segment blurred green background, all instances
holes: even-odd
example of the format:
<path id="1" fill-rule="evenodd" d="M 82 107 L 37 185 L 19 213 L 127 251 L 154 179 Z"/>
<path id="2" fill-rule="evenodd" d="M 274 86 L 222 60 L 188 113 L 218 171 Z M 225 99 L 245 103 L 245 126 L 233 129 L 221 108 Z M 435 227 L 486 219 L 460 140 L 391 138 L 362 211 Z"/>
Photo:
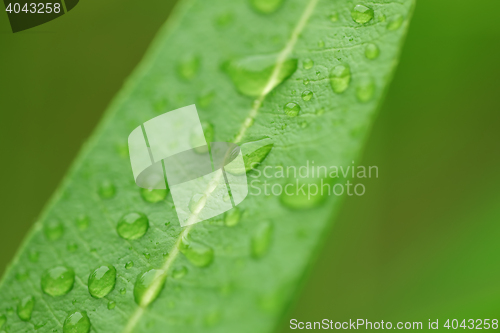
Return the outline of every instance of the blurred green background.
<path id="1" fill-rule="evenodd" d="M 500 172 L 500 104 L 498 100 L 500 84 L 500 44 L 499 1 L 419 0 L 399 66 L 360 163 L 379 166 L 379 178 L 368 180 L 366 196 L 347 198 L 322 251 L 312 266 L 298 298 L 284 318 L 280 331 L 290 331 L 288 321 L 291 317 L 305 322 L 327 318 L 338 321 L 360 318 L 376 321 L 423 321 L 425 327 L 429 319 L 498 318 L 500 306 Z M 12 35 L 5 13 L 0 13 L 0 143 L 3 156 L 0 170 L 2 177 L 0 235 L 0 274 L 2 274 L 28 230 L 63 177 L 82 144 L 92 131 L 106 107 L 141 58 L 158 29 L 169 15 L 174 1 L 151 1 L 140 4 L 131 0 L 85 0 L 68 14 L 47 24 Z"/>

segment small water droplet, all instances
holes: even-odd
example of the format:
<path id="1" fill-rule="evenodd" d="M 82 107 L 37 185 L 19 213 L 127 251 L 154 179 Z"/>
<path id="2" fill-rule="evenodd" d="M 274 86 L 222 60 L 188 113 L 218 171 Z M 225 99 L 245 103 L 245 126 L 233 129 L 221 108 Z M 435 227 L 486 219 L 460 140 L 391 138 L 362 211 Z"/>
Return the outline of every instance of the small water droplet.
<path id="1" fill-rule="evenodd" d="M 308 90 L 307 90 L 302 93 L 302 99 L 305 101 L 310 101 L 313 96 L 313 92 Z"/>
<path id="2" fill-rule="evenodd" d="M 320 190 L 316 191 L 316 189 L 324 189 L 325 184 L 329 185 L 328 180 L 323 179 L 299 178 L 294 179 L 290 179 L 286 185 L 287 191 L 283 191 L 280 197 L 281 203 L 285 206 L 292 209 L 310 209 L 319 206 L 324 202 L 328 195 L 328 189 L 324 192 Z"/>
<path id="3" fill-rule="evenodd" d="M 325 46 L 325 44 L 323 40 L 319 40 L 318 43 L 318 47 L 320 48 L 324 48 Z"/>
<path id="4" fill-rule="evenodd" d="M 126 263 L 125 266 L 126 269 L 130 269 L 134 266 L 134 262 L 132 261 L 130 261 Z"/>
<path id="5" fill-rule="evenodd" d="M 63 266 L 57 266 L 46 271 L 43 275 L 41 281 L 41 285 L 43 292 L 53 297 L 60 296 L 64 295 L 68 293 L 72 290 L 74 284 L 75 276 L 73 269 Z"/>
<path id="6" fill-rule="evenodd" d="M 32 318 L 31 317 L 35 303 L 35 300 L 33 296 L 27 296 L 20 300 L 17 307 L 17 313 L 19 318 L 23 321 L 28 321 Z"/>
<path id="7" fill-rule="evenodd" d="M 270 153 L 274 145 L 271 139 L 267 138 L 264 139 L 246 143 L 241 146 L 241 150 L 243 154 L 243 158 L 245 166 L 246 172 L 247 172 L 258 167 L 262 162 Z"/>
<path id="8" fill-rule="evenodd" d="M 190 136 L 190 143 L 196 152 L 200 154 L 204 154 L 208 152 L 208 148 L 207 144 L 213 142 L 215 134 L 214 127 L 211 123 L 207 122 L 202 122 L 203 133 L 199 133 L 197 128 Z"/>
<path id="9" fill-rule="evenodd" d="M 273 230 L 271 223 L 267 222 L 262 222 L 264 223 L 259 224 L 251 239 L 251 253 L 254 258 L 258 259 L 264 256 L 268 252 L 271 242 L 272 238 Z"/>
<path id="10" fill-rule="evenodd" d="M 387 30 L 394 31 L 400 28 L 404 20 L 404 18 L 402 15 L 398 14 L 390 20 L 387 24 Z"/>
<path id="11" fill-rule="evenodd" d="M 67 250 L 70 252 L 74 252 L 78 249 L 78 245 L 76 243 L 72 242 L 71 242 L 67 244 Z"/>
<path id="12" fill-rule="evenodd" d="M 141 197 L 147 202 L 152 203 L 156 203 L 165 200 L 166 197 L 168 193 L 168 189 L 150 189 L 142 188 L 140 189 Z"/>
<path id="13" fill-rule="evenodd" d="M 109 301 L 107 305 L 108 310 L 113 310 L 116 306 L 116 302 L 114 301 Z"/>
<path id="14" fill-rule="evenodd" d="M 31 250 L 29 253 L 28 257 L 30 262 L 34 263 L 38 262 L 39 258 L 39 252 L 34 250 Z"/>
<path id="15" fill-rule="evenodd" d="M 16 273 L 16 280 L 20 281 L 20 282 L 28 280 L 29 276 L 29 272 L 25 270 L 20 270 L 20 271 Z"/>
<path id="16" fill-rule="evenodd" d="M 372 20 L 374 16 L 374 10 L 370 8 L 363 5 L 356 5 L 351 12 L 352 19 L 356 22 L 360 24 L 364 24 Z"/>
<path id="17" fill-rule="evenodd" d="M 375 84 L 373 80 L 374 79 L 369 78 L 361 81 L 358 85 L 356 89 L 356 96 L 359 101 L 363 103 L 369 102 L 373 97 L 374 96 L 375 88 Z"/>
<path id="18" fill-rule="evenodd" d="M 286 114 L 290 117 L 294 117 L 298 115 L 301 109 L 299 105 L 298 104 L 293 102 L 288 102 L 290 103 L 285 104 L 284 108 L 285 114 Z"/>
<path id="19" fill-rule="evenodd" d="M 93 271 L 90 275 L 88 281 L 88 290 L 91 296 L 98 299 L 102 298 L 109 294 L 115 287 L 116 281 L 116 270 L 114 266 L 110 265 L 103 265 Z"/>
<path id="20" fill-rule="evenodd" d="M 116 193 L 116 188 L 114 184 L 110 181 L 109 180 L 105 180 L 100 183 L 98 191 L 99 196 L 103 199 L 109 199 L 114 197 Z"/>
<path id="21" fill-rule="evenodd" d="M 297 68 L 297 59 L 288 59 L 283 62 L 278 74 L 273 82 L 272 86 L 268 86 L 270 78 L 276 66 L 277 59 L 277 55 L 266 55 L 262 56 L 252 56 L 240 59 L 236 59 L 228 62 L 223 65 L 223 69 L 229 76 L 239 92 L 247 96 L 256 97 L 269 93 L 273 89 L 294 73 Z"/>
<path id="22" fill-rule="evenodd" d="M 59 221 L 53 220 L 45 224 L 44 229 L 44 233 L 46 237 L 49 241 L 54 241 L 60 239 L 64 233 L 64 225 Z"/>
<path id="23" fill-rule="evenodd" d="M 162 255 L 164 259 L 168 258 L 169 254 L 170 253 L 163 253 Z"/>
<path id="24" fill-rule="evenodd" d="M 133 212 L 127 214 L 122 217 L 118 223 L 117 227 L 117 231 L 120 237 L 129 240 L 134 240 L 142 237 L 147 231 L 149 227 L 149 221 L 146 215 L 137 212 Z"/>
<path id="25" fill-rule="evenodd" d="M 182 254 L 194 265 L 200 267 L 204 267 L 208 266 L 212 263 L 214 255 L 213 249 L 203 244 L 194 241 L 187 238 L 188 237 L 183 237 L 179 245 L 179 249 Z"/>
<path id="26" fill-rule="evenodd" d="M 252 7 L 259 12 L 265 14 L 269 14 L 274 12 L 280 7 L 283 2 L 283 0 L 250 0 Z"/>
<path id="27" fill-rule="evenodd" d="M 175 279 L 179 279 L 183 277 L 187 274 L 188 270 L 187 267 L 183 266 L 181 267 L 175 268 L 172 273 L 172 277 Z"/>
<path id="28" fill-rule="evenodd" d="M 148 252 L 144 253 L 143 252 L 144 257 L 148 260 L 150 259 L 150 253 L 146 253 Z"/>
<path id="29" fill-rule="evenodd" d="M 372 43 L 370 43 L 366 45 L 365 50 L 365 57 L 371 60 L 376 59 L 379 55 L 379 50 L 378 46 Z"/>
<path id="30" fill-rule="evenodd" d="M 224 202 L 229 202 L 230 200 L 230 195 L 229 194 L 225 194 L 223 198 Z"/>
<path id="31" fill-rule="evenodd" d="M 309 80 L 305 79 L 304 81 L 303 79 L 303 84 L 306 85 L 310 84 L 309 83 Z"/>
<path id="32" fill-rule="evenodd" d="M 190 80 L 194 78 L 197 74 L 199 70 L 200 64 L 200 59 L 198 56 L 192 55 L 188 55 L 178 63 L 177 70 L 179 77 L 185 80 Z"/>
<path id="33" fill-rule="evenodd" d="M 63 327 L 63 333 L 89 333 L 91 325 L 87 313 L 84 311 L 76 311 L 67 317 L 64 322 Z"/>
<path id="34" fill-rule="evenodd" d="M 337 22 L 338 20 L 338 14 L 337 12 L 333 12 L 333 13 L 329 15 L 329 18 L 331 22 Z"/>
<path id="35" fill-rule="evenodd" d="M 313 60 L 309 59 L 305 59 L 303 63 L 303 67 L 304 69 L 308 69 L 312 68 L 314 64 Z"/>
<path id="36" fill-rule="evenodd" d="M 330 83 L 333 91 L 338 94 L 343 93 L 349 86 L 351 78 L 351 74 L 349 66 L 345 65 L 337 65 L 331 70 L 330 75 Z"/>
<path id="37" fill-rule="evenodd" d="M 161 291 L 165 283 L 167 277 L 165 272 L 163 270 L 155 269 L 150 270 L 140 274 L 137 278 L 134 288 L 134 298 L 136 303 L 140 306 L 144 308 L 146 307 L 155 300 Z"/>
<path id="38" fill-rule="evenodd" d="M 76 222 L 78 229 L 82 231 L 87 229 L 89 225 L 90 221 L 90 219 L 87 215 L 83 214 L 79 216 L 78 216 L 76 220 Z"/>
<path id="39" fill-rule="evenodd" d="M 205 197 L 201 194 L 194 194 L 191 198 L 189 203 L 188 206 L 189 210 L 193 213 L 194 213 L 200 202 Z"/>
<path id="40" fill-rule="evenodd" d="M 230 210 L 225 213 L 224 222 L 226 226 L 231 227 L 232 227 L 238 224 L 240 220 L 241 216 L 241 212 L 239 208 L 237 207 L 236 207 L 231 210 Z"/>
<path id="41" fill-rule="evenodd" d="M 321 108 L 317 110 L 316 109 L 315 114 L 319 116 L 319 115 L 323 115 L 325 113 L 325 109 L 323 108 Z"/>
<path id="42" fill-rule="evenodd" d="M 120 294 L 124 295 L 125 293 L 126 295 L 126 288 L 122 288 L 119 290 Z"/>

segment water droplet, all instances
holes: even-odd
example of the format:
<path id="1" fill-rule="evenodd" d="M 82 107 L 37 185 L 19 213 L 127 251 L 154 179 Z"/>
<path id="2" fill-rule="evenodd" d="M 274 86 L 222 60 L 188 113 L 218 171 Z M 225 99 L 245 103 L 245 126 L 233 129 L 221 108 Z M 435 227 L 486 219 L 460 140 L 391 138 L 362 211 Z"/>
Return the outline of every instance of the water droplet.
<path id="1" fill-rule="evenodd" d="M 44 229 L 44 233 L 46 237 L 49 241 L 53 241 L 57 240 L 61 238 L 64 232 L 64 226 L 60 221 L 56 221 L 54 220 L 45 224 Z"/>
<path id="2" fill-rule="evenodd" d="M 134 262 L 132 261 L 130 261 L 126 263 L 125 266 L 126 269 L 130 269 L 134 266 Z"/>
<path id="3" fill-rule="evenodd" d="M 202 122 L 203 133 L 198 134 L 198 130 L 192 133 L 190 137 L 190 143 L 196 152 L 200 154 L 204 154 L 208 152 L 208 148 L 207 144 L 213 142 L 215 134 L 214 128 L 212 124 L 208 122 Z"/>
<path id="4" fill-rule="evenodd" d="M 302 93 L 302 99 L 305 101 L 310 101 L 313 96 L 313 92 L 308 90 L 307 90 Z"/>
<path id="5" fill-rule="evenodd" d="M 317 110 L 316 109 L 315 114 L 319 116 L 319 115 L 323 115 L 325 113 L 325 109 L 323 108 L 321 108 Z"/>
<path id="6" fill-rule="evenodd" d="M 46 271 L 43 275 L 41 281 L 41 285 L 43 292 L 53 297 L 60 296 L 64 295 L 68 293 L 72 290 L 74 284 L 75 276 L 73 269 L 62 266 L 57 266 Z"/>
<path id="7" fill-rule="evenodd" d="M 404 18 L 402 15 L 398 14 L 389 21 L 387 25 L 387 30 L 393 31 L 399 29 L 401 26 L 404 20 Z"/>
<path id="8" fill-rule="evenodd" d="M 204 267 L 208 266 L 212 263 L 214 255 L 213 249 L 203 244 L 194 241 L 187 238 L 188 237 L 183 237 L 179 245 L 179 249 L 192 264 L 199 267 Z"/>
<path id="9" fill-rule="evenodd" d="M 20 270 L 20 271 L 16 273 L 16 280 L 20 281 L 20 282 L 28 280 L 29 276 L 29 272 L 25 270 Z"/>
<path id="10" fill-rule="evenodd" d="M 243 154 L 243 158 L 245 166 L 246 172 L 247 172 L 258 167 L 271 151 L 274 145 L 271 139 L 267 138 L 264 139 L 246 143 L 241 146 L 241 150 Z"/>
<path id="11" fill-rule="evenodd" d="M 118 223 L 117 227 L 117 231 L 120 237 L 129 240 L 134 240 L 142 237 L 147 231 L 149 227 L 149 221 L 146 215 L 137 212 L 133 212 L 123 216 Z"/>
<path id="12" fill-rule="evenodd" d="M 90 221 L 90 219 L 87 215 L 81 214 L 76 220 L 76 222 L 78 229 L 82 231 L 87 229 L 89 225 Z"/>
<path id="13" fill-rule="evenodd" d="M 366 45 L 365 50 L 365 54 L 366 58 L 371 59 L 369 60 L 376 59 L 379 55 L 379 49 L 376 44 L 370 43 Z"/>
<path id="14" fill-rule="evenodd" d="M 338 14 L 337 12 L 333 12 L 333 13 L 329 15 L 329 18 L 331 22 L 337 22 L 338 20 Z"/>
<path id="15" fill-rule="evenodd" d="M 301 109 L 299 105 L 298 104 L 293 102 L 288 102 L 290 103 L 285 104 L 284 108 L 285 114 L 286 114 L 290 117 L 294 117 L 298 115 Z"/>
<path id="16" fill-rule="evenodd" d="M 200 61 L 199 57 L 193 55 L 189 55 L 183 59 L 178 63 L 177 70 L 179 77 L 185 80 L 190 80 L 194 78 L 198 72 L 200 65 Z"/>
<path id="17" fill-rule="evenodd" d="M 297 59 L 289 59 L 283 62 L 278 74 L 273 82 L 272 86 L 268 86 L 272 74 L 276 66 L 277 55 L 265 55 L 263 56 L 253 56 L 230 61 L 224 64 L 223 69 L 229 76 L 239 92 L 247 96 L 256 97 L 269 93 L 273 89 L 294 73 L 297 68 Z"/>
<path id="18" fill-rule="evenodd" d="M 89 333 L 91 325 L 87 313 L 84 311 L 76 311 L 67 317 L 64 322 L 63 327 L 63 333 Z"/>
<path id="19" fill-rule="evenodd" d="M 375 88 L 375 84 L 372 78 L 368 79 L 365 79 L 360 82 L 356 89 L 356 96 L 359 101 L 363 103 L 369 102 L 373 97 L 374 96 Z"/>
<path id="20" fill-rule="evenodd" d="M 251 4 L 254 9 L 255 9 L 259 12 L 265 14 L 269 14 L 274 12 L 280 7 L 283 2 L 283 0 L 251 0 Z"/>
<path id="21" fill-rule="evenodd" d="M 126 295 L 126 288 L 122 288 L 119 290 L 120 294 L 124 295 L 125 293 Z"/>
<path id="22" fill-rule="evenodd" d="M 78 245 L 76 243 L 72 242 L 71 242 L 67 244 L 67 250 L 70 252 L 74 252 L 78 249 Z"/>
<path id="23" fill-rule="evenodd" d="M 372 20 L 374 16 L 374 10 L 370 8 L 363 5 L 356 5 L 352 11 L 351 12 L 352 19 L 356 22 L 360 24 L 363 24 L 368 22 Z"/>
<path id="24" fill-rule="evenodd" d="M 288 190 L 283 192 L 280 197 L 281 203 L 291 209 L 310 209 L 318 206 L 322 204 L 329 194 L 326 188 L 323 193 L 320 189 L 324 188 L 325 184 L 329 185 L 328 181 L 324 179 L 300 178 L 289 180 L 287 184 L 285 185 Z"/>
<path id="25" fill-rule="evenodd" d="M 116 270 L 114 266 L 110 265 L 103 265 L 93 271 L 90 275 L 88 281 L 88 290 L 91 296 L 99 299 L 104 297 L 110 293 L 114 289 L 116 282 Z"/>
<path id="26" fill-rule="evenodd" d="M 309 83 L 309 80 L 305 79 L 304 81 L 303 79 L 303 84 L 306 85 L 310 84 Z"/>
<path id="27" fill-rule="evenodd" d="M 223 198 L 224 202 L 229 202 L 230 200 L 230 195 L 229 194 L 225 194 Z"/>
<path id="28" fill-rule="evenodd" d="M 144 257 L 148 260 L 150 259 L 150 253 L 146 253 L 148 252 L 144 253 L 143 252 Z"/>
<path id="29" fill-rule="evenodd" d="M 313 60 L 309 59 L 306 59 L 303 63 L 303 67 L 304 69 L 308 69 L 312 68 L 314 64 Z"/>
<path id="30" fill-rule="evenodd" d="M 39 258 L 39 252 L 34 250 L 31 250 L 29 253 L 28 257 L 30 262 L 34 263 L 38 262 Z"/>
<path id="31" fill-rule="evenodd" d="M 190 200 L 190 201 L 188 205 L 189 210 L 193 213 L 195 212 L 196 208 L 200 202 L 204 197 L 202 194 L 194 194 Z"/>
<path id="32" fill-rule="evenodd" d="M 351 74 L 349 66 L 345 65 L 337 65 L 331 70 L 330 75 L 330 83 L 332 88 L 335 93 L 339 94 L 344 92 L 349 86 L 351 78 Z"/>
<path id="33" fill-rule="evenodd" d="M 165 283 L 166 279 L 166 273 L 162 270 L 156 269 L 152 269 L 148 271 L 139 275 L 135 284 L 134 289 L 134 297 L 135 301 L 138 305 L 142 307 L 146 307 L 156 299 L 161 291 Z"/>
<path id="34" fill-rule="evenodd" d="M 146 201 L 152 203 L 156 203 L 165 200 L 166 197 L 168 193 L 168 189 L 150 189 L 142 188 L 140 189 L 141 197 Z"/>
<path id="35" fill-rule="evenodd" d="M 188 270 L 185 266 L 180 267 L 176 268 L 175 268 L 172 273 L 172 277 L 175 279 L 179 279 L 183 277 L 187 274 Z"/>
<path id="36" fill-rule="evenodd" d="M 99 196 L 103 199 L 109 199 L 115 196 L 116 192 L 116 188 L 114 184 L 110 181 L 109 180 L 105 180 L 100 183 L 98 191 Z"/>
<path id="37" fill-rule="evenodd" d="M 215 97 L 215 93 L 212 91 L 210 91 L 198 97 L 196 104 L 198 106 L 202 108 L 206 108 L 207 107 L 211 104 L 214 97 Z"/>
<path id="38" fill-rule="evenodd" d="M 35 300 L 33 296 L 27 296 L 20 300 L 17 307 L 17 313 L 19 317 L 22 321 L 28 321 L 32 318 L 31 317 L 35 303 Z"/>
<path id="39" fill-rule="evenodd" d="M 318 43 L 318 47 L 320 48 L 324 48 L 325 46 L 325 44 L 323 40 L 319 40 Z"/>
<path id="40" fill-rule="evenodd" d="M 259 224 L 251 239 L 251 253 L 253 257 L 257 259 L 263 257 L 268 251 L 271 243 L 273 231 L 272 225 L 268 222 L 264 222 Z"/>
<path id="41" fill-rule="evenodd" d="M 379 18 L 378 16 L 378 21 L 381 22 L 385 22 L 386 20 L 386 16 L 384 14 L 380 14 Z"/>
<path id="42" fill-rule="evenodd" d="M 108 310 L 113 310 L 116 306 L 116 302 L 114 301 L 109 301 L 107 306 Z"/>
<path id="43" fill-rule="evenodd" d="M 225 213 L 224 222 L 226 226 L 231 227 L 232 227 L 238 224 L 241 217 L 241 212 L 239 208 L 237 207 L 236 207 L 231 210 L 230 210 Z"/>

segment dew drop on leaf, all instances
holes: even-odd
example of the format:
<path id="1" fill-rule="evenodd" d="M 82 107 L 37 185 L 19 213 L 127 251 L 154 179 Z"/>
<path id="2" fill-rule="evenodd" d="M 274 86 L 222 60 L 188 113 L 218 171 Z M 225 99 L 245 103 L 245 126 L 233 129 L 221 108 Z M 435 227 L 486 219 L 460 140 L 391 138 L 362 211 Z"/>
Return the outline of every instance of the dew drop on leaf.
<path id="1" fill-rule="evenodd" d="M 30 262 L 34 263 L 38 262 L 39 258 L 39 252 L 34 250 L 31 250 L 29 253 L 28 257 Z"/>
<path id="2" fill-rule="evenodd" d="M 67 317 L 64 322 L 63 327 L 63 333 L 89 333 L 91 325 L 87 313 L 84 311 L 76 311 Z"/>
<path id="3" fill-rule="evenodd" d="M 283 2 L 283 0 L 250 0 L 252 7 L 259 12 L 265 14 L 269 14 L 274 12 L 280 7 Z"/>
<path id="4" fill-rule="evenodd" d="M 401 26 L 404 20 L 403 16 L 399 14 L 398 14 L 390 20 L 387 24 L 387 30 L 393 31 L 399 29 Z"/>
<path id="5" fill-rule="evenodd" d="M 124 295 L 125 293 L 126 295 L 126 288 L 122 288 L 119 290 L 120 294 Z"/>
<path id="6" fill-rule="evenodd" d="M 31 318 L 35 303 L 35 300 L 33 296 L 27 296 L 20 300 L 17 307 L 17 313 L 19 318 L 23 321 L 29 321 Z"/>
<path id="7" fill-rule="evenodd" d="M 338 20 L 338 13 L 336 12 L 334 12 L 330 14 L 329 17 L 330 21 L 333 22 L 337 22 Z"/>
<path id="8" fill-rule="evenodd" d="M 365 57 L 371 60 L 376 59 L 379 55 L 379 50 L 378 46 L 372 43 L 370 43 L 366 45 L 365 50 Z"/>
<path id="9" fill-rule="evenodd" d="M 328 195 L 328 191 L 325 188 L 325 192 L 321 193 L 321 191 L 315 189 L 322 189 L 325 184 L 329 184 L 327 180 L 321 179 L 300 178 L 298 179 L 292 179 L 285 185 L 288 189 L 287 191 L 283 191 L 280 197 L 280 200 L 283 205 L 289 208 L 298 210 L 309 209 L 317 207 L 323 203 Z"/>
<path id="10" fill-rule="evenodd" d="M 314 64 L 313 60 L 309 59 L 306 59 L 303 63 L 303 67 L 304 69 L 308 69 L 312 68 Z"/>
<path id="11" fill-rule="evenodd" d="M 214 255 L 213 249 L 205 245 L 189 239 L 187 237 L 183 237 L 179 245 L 179 251 L 194 265 L 198 267 L 204 267 L 208 266 L 212 263 Z"/>
<path id="12" fill-rule="evenodd" d="M 114 184 L 110 181 L 109 180 L 105 180 L 100 183 L 98 191 L 99 196 L 103 199 L 109 199 L 114 197 L 116 193 L 116 188 Z"/>
<path id="13" fill-rule="evenodd" d="M 258 259 L 264 256 L 268 252 L 271 242 L 272 238 L 273 230 L 271 223 L 267 222 L 263 222 L 257 226 L 257 228 L 252 236 L 251 241 L 251 251 L 252 257 Z"/>
<path id="14" fill-rule="evenodd" d="M 293 102 L 288 102 L 290 103 L 285 104 L 284 109 L 285 114 L 289 116 L 290 117 L 294 117 L 298 115 L 301 109 L 299 105 L 298 104 Z"/>
<path id="15" fill-rule="evenodd" d="M 241 212 L 239 208 L 238 207 L 234 207 L 234 208 L 226 212 L 224 218 L 224 224 L 229 227 L 232 227 L 238 224 L 240 220 L 241 216 Z"/>
<path id="16" fill-rule="evenodd" d="M 134 262 L 132 261 L 130 261 L 126 263 L 125 266 L 126 269 L 130 269 L 134 266 Z"/>
<path id="17" fill-rule="evenodd" d="M 191 198 L 189 203 L 188 206 L 189 210 L 193 213 L 194 213 L 197 207 L 200 202 L 204 197 L 202 194 L 194 194 Z"/>
<path id="18" fill-rule="evenodd" d="M 172 277 L 175 279 L 179 279 L 183 277 L 187 274 L 188 270 L 185 266 L 180 267 L 176 268 L 172 271 Z"/>
<path id="19" fill-rule="evenodd" d="M 142 188 L 140 189 L 141 197 L 147 202 L 152 203 L 156 203 L 162 201 L 166 198 L 168 193 L 168 189 L 150 189 Z"/>
<path id="20" fill-rule="evenodd" d="M 307 90 L 303 92 L 302 93 L 302 99 L 305 101 L 310 101 L 313 96 L 313 92 L 308 90 Z"/>
<path id="21" fill-rule="evenodd" d="M 57 266 L 46 271 L 43 275 L 41 281 L 41 285 L 43 292 L 53 297 L 65 295 L 71 291 L 73 287 L 75 278 L 75 274 L 73 269 L 63 266 Z"/>
<path id="22" fill-rule="evenodd" d="M 338 94 L 343 93 L 349 86 L 351 79 L 351 74 L 349 66 L 345 65 L 337 65 L 331 70 L 330 75 L 330 83 L 333 91 Z"/>
<path id="23" fill-rule="evenodd" d="M 136 303 L 143 308 L 146 307 L 156 299 L 161 291 L 165 283 L 167 277 L 165 271 L 158 269 L 152 269 L 138 275 L 134 288 L 134 298 Z"/>
<path id="24" fill-rule="evenodd" d="M 146 259 L 149 260 L 151 255 L 149 254 L 151 253 L 147 253 L 147 252 L 143 254 Z"/>
<path id="25" fill-rule="evenodd" d="M 89 217 L 87 215 L 83 214 L 79 216 L 78 216 L 76 220 L 76 223 L 79 230 L 83 231 L 87 229 L 89 225 L 90 221 Z"/>
<path id="26" fill-rule="evenodd" d="M 319 40 L 318 43 L 318 47 L 320 48 L 324 48 L 325 46 L 325 44 L 323 40 Z"/>
<path id="27" fill-rule="evenodd" d="M 374 10 L 370 8 L 363 5 L 356 5 L 351 12 L 351 16 L 356 23 L 362 24 L 366 23 L 372 20 L 374 16 Z"/>
<path id="28" fill-rule="evenodd" d="M 44 233 L 46 237 L 49 241 L 54 241 L 60 239 L 64 233 L 64 228 L 63 224 L 59 221 L 54 220 L 45 224 L 44 229 Z"/>
<path id="29" fill-rule="evenodd" d="M 365 79 L 359 83 L 357 87 L 356 88 L 356 96 L 359 101 L 363 103 L 369 102 L 372 98 L 373 98 L 375 90 L 375 84 L 372 78 L 368 79 Z"/>
<path id="30" fill-rule="evenodd" d="M 194 78 L 198 72 L 199 71 L 200 63 L 200 58 L 194 55 L 190 55 L 180 61 L 179 62 L 177 66 L 177 72 L 180 78 L 184 79 L 185 80 L 190 80 Z"/>
<path id="31" fill-rule="evenodd" d="M 243 158 L 245 166 L 246 172 L 247 172 L 259 166 L 262 162 L 270 153 L 274 145 L 270 138 L 266 138 L 264 139 L 246 143 L 241 146 L 241 150 L 243 154 Z"/>
<path id="32" fill-rule="evenodd" d="M 127 214 L 122 217 L 118 223 L 117 227 L 117 231 L 120 237 L 129 240 L 134 240 L 142 237 L 147 231 L 149 227 L 149 221 L 146 215 L 137 212 L 133 212 Z"/>
<path id="33" fill-rule="evenodd" d="M 309 80 L 305 79 L 304 81 L 303 79 L 303 84 L 306 85 L 310 84 L 309 83 Z"/>
<path id="34" fill-rule="evenodd" d="M 99 299 L 104 297 L 110 293 L 114 289 L 116 282 L 116 270 L 114 266 L 110 265 L 103 265 L 93 271 L 90 275 L 88 281 L 88 290 L 91 296 Z"/>
<path id="35" fill-rule="evenodd" d="M 109 301 L 107 305 L 108 310 L 111 310 L 115 308 L 116 306 L 116 302 L 114 301 Z"/>

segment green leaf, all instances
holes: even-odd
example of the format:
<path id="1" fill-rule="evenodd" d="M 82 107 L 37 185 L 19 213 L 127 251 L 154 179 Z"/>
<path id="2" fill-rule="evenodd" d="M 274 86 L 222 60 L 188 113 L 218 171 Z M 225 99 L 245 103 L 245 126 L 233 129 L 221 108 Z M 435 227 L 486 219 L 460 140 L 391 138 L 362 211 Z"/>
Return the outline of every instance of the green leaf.
<path id="1" fill-rule="evenodd" d="M 386 1 L 382 0 L 356 4 L 346 0 L 307 0 L 259 1 L 258 0 L 181 1 L 173 16 L 159 34 L 152 49 L 117 98 L 20 249 L 0 284 L 0 326 L 9 332 L 61 331 L 66 332 L 271 332 L 292 300 L 343 196 L 312 194 L 266 194 L 270 189 L 330 186 L 346 181 L 317 174 L 305 180 L 282 174 L 289 168 L 309 170 L 315 166 L 349 166 L 359 154 L 395 66 L 413 7 L 413 0 Z M 129 160 L 122 148 L 133 129 L 161 113 L 203 100 L 197 112 L 214 142 L 234 142 L 242 146 L 251 193 L 234 211 L 181 229 L 169 190 L 147 193 L 135 185 Z M 193 211 L 203 207 L 205 200 L 197 200 Z"/>

